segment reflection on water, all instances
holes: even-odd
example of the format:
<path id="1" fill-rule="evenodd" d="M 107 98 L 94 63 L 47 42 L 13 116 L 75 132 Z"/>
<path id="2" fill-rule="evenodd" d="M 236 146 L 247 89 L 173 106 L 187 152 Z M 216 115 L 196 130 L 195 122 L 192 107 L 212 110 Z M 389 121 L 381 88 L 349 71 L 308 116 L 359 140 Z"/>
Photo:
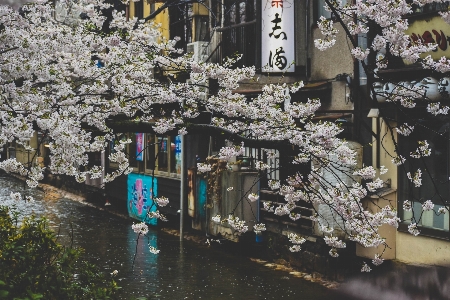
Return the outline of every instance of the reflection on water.
<path id="1" fill-rule="evenodd" d="M 12 191 L 20 191 L 28 195 L 32 194 L 37 200 L 33 203 L 22 203 L 17 207 L 25 214 L 33 212 L 39 215 L 45 215 L 58 232 L 60 241 L 67 244 L 71 242 L 70 238 L 73 232 L 73 244 L 85 249 L 89 259 L 97 263 L 108 273 L 118 270 L 117 280 L 122 289 L 122 299 L 132 299 L 143 296 L 149 299 L 283 299 L 333 299 L 331 291 L 320 286 L 292 276 L 286 273 L 265 268 L 246 259 L 185 241 L 180 243 L 179 238 L 151 229 L 147 237 L 141 237 L 136 247 L 136 235 L 131 228 L 132 220 L 124 219 L 100 210 L 66 199 L 54 200 L 46 199 L 41 191 L 27 189 L 23 192 L 23 183 L 9 178 L 0 178 L 0 205 L 10 205 L 14 202 L 9 196 Z M 160 254 L 156 255 L 150 253 L 148 248 L 149 244 L 161 250 Z"/>

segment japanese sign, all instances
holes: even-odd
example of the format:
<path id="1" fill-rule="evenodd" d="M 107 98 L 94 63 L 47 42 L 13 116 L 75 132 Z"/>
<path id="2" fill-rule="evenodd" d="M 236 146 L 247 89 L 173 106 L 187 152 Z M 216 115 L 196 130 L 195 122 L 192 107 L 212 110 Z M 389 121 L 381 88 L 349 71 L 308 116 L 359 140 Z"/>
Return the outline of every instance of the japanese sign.
<path id="1" fill-rule="evenodd" d="M 430 19 L 414 21 L 408 28 L 405 33 L 409 35 L 412 42 L 415 42 L 419 40 L 423 43 L 430 43 L 437 44 L 437 48 L 433 51 L 428 53 L 424 53 L 419 57 L 423 58 L 429 55 L 435 60 L 439 59 L 443 56 L 450 58 L 450 25 L 445 22 L 439 15 Z M 406 64 L 410 64 L 410 62 L 405 61 Z"/>
<path id="2" fill-rule="evenodd" d="M 268 72 L 295 72 L 295 51 L 294 22 L 294 0 L 262 0 L 262 18 L 261 16 L 262 35 L 261 60 L 263 71 Z"/>
<path id="3" fill-rule="evenodd" d="M 182 158 L 181 147 L 181 136 L 179 135 L 175 137 L 175 154 L 176 168 L 176 172 L 177 174 L 181 174 L 181 162 Z"/>
<path id="4" fill-rule="evenodd" d="M 144 134 L 142 133 L 136 133 L 136 160 L 139 161 L 143 161 L 143 157 L 144 145 Z"/>
<path id="5" fill-rule="evenodd" d="M 157 178 L 140 174 L 130 173 L 127 178 L 128 210 L 129 216 L 135 219 L 146 222 L 147 224 L 156 225 L 156 219 L 151 219 L 146 216 L 150 212 L 156 211 L 156 206 L 153 202 L 154 197 L 157 197 L 157 191 L 158 183 Z"/>

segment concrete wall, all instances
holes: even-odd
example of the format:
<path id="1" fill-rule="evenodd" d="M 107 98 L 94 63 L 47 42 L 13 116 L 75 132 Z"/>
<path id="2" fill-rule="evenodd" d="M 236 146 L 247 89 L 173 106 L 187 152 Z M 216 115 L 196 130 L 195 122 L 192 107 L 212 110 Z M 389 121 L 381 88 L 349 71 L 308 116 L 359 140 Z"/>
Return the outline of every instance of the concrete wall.
<path id="1" fill-rule="evenodd" d="M 331 102 L 324 103 L 322 109 L 331 110 L 349 110 L 353 109 L 353 103 L 350 101 L 349 96 L 351 91 L 344 81 L 337 81 L 333 79 L 337 76 L 336 75 L 345 73 L 350 75 L 350 77 L 354 78 L 354 61 L 349 49 L 350 41 L 347 40 L 345 33 L 340 25 L 335 25 L 339 31 L 335 45 L 331 48 L 324 51 L 321 51 L 314 47 L 313 44 L 315 39 L 324 38 L 318 28 L 312 28 L 312 37 L 310 41 L 312 49 L 311 50 L 311 74 L 310 81 L 318 81 L 322 80 L 327 81 L 332 81 Z"/>
<path id="2" fill-rule="evenodd" d="M 384 259 L 394 259 L 411 264 L 438 265 L 446 266 L 450 265 L 450 242 L 446 240 L 420 235 L 416 237 L 406 232 L 395 231 L 395 240 L 393 240 L 391 231 L 383 228 L 380 231 L 381 235 L 388 237 L 387 243 L 393 249 L 386 249 L 387 256 L 383 255 Z M 379 125 L 382 147 L 374 138 L 372 142 L 373 148 L 373 166 L 376 167 L 377 157 L 377 148 L 380 148 L 380 165 L 384 165 L 389 171 L 385 174 L 379 177 L 385 181 L 391 178 L 391 187 L 395 190 L 398 186 L 397 178 L 398 174 L 397 167 L 391 162 L 392 156 L 396 156 L 395 149 L 391 134 L 385 121 L 377 118 L 373 118 L 372 122 L 374 133 L 376 130 L 378 121 Z M 403 199 L 397 199 L 397 193 L 393 193 L 385 198 L 391 201 L 383 200 L 382 207 L 390 203 L 395 207 L 397 203 L 403 203 Z M 357 246 L 357 255 L 365 257 L 372 258 L 376 251 L 372 249 L 367 249 Z M 393 138 L 397 141 L 397 134 L 394 129 Z M 365 204 L 376 210 L 375 206 L 366 202 Z M 391 122 L 389 126 L 396 127 L 397 123 Z"/>
<path id="3" fill-rule="evenodd" d="M 220 190 L 220 197 L 213 197 L 213 199 L 208 198 L 206 206 L 207 208 L 207 218 L 206 220 L 209 233 L 215 236 L 219 234 L 228 239 L 234 241 L 239 241 L 239 237 L 229 225 L 225 224 L 218 224 L 211 221 L 212 216 L 221 215 L 222 219 L 227 218 L 229 214 L 234 213 L 234 216 L 246 221 L 248 226 L 248 230 L 252 231 L 259 214 L 259 201 L 251 202 L 248 199 L 248 194 L 253 193 L 258 194 L 259 186 L 257 183 L 257 172 L 240 172 L 222 171 L 220 181 L 221 185 Z M 227 191 L 227 187 L 233 187 L 233 190 Z"/>
<path id="4" fill-rule="evenodd" d="M 377 118 L 372 118 L 372 128 L 375 133 L 377 129 L 376 122 L 379 122 L 380 138 L 379 142 L 372 136 L 372 164 L 375 168 L 377 164 L 377 151 L 380 151 L 380 166 L 385 166 L 388 170 L 388 172 L 380 176 L 381 179 L 385 181 L 391 178 L 391 188 L 397 189 L 397 168 L 399 167 L 392 163 L 392 157 L 396 157 L 395 146 L 388 126 L 384 120 Z M 397 141 L 397 134 L 396 130 L 393 130 L 393 136 L 395 141 Z M 397 125 L 395 122 L 391 122 L 389 127 L 393 128 Z"/>
<path id="5" fill-rule="evenodd" d="M 397 232 L 396 242 L 397 246 L 396 255 L 397 260 L 407 263 L 414 264 L 439 265 L 446 266 L 450 266 L 450 242 L 443 240 L 422 236 L 414 236 L 408 233 Z"/>
<path id="6" fill-rule="evenodd" d="M 331 48 L 324 51 L 321 51 L 314 47 L 311 54 L 311 80 L 321 80 L 333 78 L 338 74 L 344 73 L 353 74 L 353 58 L 350 52 L 351 43 L 347 39 L 344 31 L 340 25 L 336 23 L 335 27 L 340 31 L 337 35 L 336 44 Z M 314 43 L 315 39 L 323 38 L 323 36 L 318 28 L 314 28 L 312 31 L 312 40 L 309 42 Z"/>
<path id="7" fill-rule="evenodd" d="M 356 255 L 362 257 L 373 259 L 376 254 L 383 254 L 382 258 L 391 260 L 396 258 L 396 235 L 397 231 L 395 227 L 385 224 L 383 224 L 379 229 L 380 236 L 386 239 L 387 248 L 383 244 L 375 248 L 374 247 L 366 248 L 358 244 L 356 246 Z M 395 210 L 397 208 L 396 201 L 396 194 L 395 190 L 390 189 L 384 193 L 377 195 L 373 195 L 368 197 L 362 201 L 363 207 L 368 211 L 372 213 L 376 213 L 381 211 L 383 207 L 389 206 L 393 206 Z"/>

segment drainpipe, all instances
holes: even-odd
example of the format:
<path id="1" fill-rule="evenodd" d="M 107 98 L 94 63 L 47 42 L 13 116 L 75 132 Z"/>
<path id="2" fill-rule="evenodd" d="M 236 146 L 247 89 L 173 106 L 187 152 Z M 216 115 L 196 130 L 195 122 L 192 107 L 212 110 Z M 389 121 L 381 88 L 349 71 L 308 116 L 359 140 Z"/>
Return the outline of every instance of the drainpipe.
<path id="1" fill-rule="evenodd" d="M 221 26 L 219 27 L 223 28 L 224 26 L 225 10 L 225 5 L 223 0 L 220 2 L 221 8 Z"/>
<path id="2" fill-rule="evenodd" d="M 181 170 L 180 191 L 180 241 L 183 241 L 184 229 L 183 227 L 184 223 L 184 211 L 185 195 L 186 177 L 185 156 L 185 139 L 184 135 L 180 135 L 181 143 Z"/>
<path id="3" fill-rule="evenodd" d="M 310 49 L 309 40 L 309 35 L 312 34 L 312 31 L 310 31 L 310 20 L 309 22 L 310 16 L 310 1 L 308 0 L 306 2 L 306 16 L 305 20 L 306 24 L 305 29 L 305 36 L 306 58 L 306 66 L 305 77 L 308 78 L 309 78 L 310 74 L 310 66 L 309 47 Z"/>

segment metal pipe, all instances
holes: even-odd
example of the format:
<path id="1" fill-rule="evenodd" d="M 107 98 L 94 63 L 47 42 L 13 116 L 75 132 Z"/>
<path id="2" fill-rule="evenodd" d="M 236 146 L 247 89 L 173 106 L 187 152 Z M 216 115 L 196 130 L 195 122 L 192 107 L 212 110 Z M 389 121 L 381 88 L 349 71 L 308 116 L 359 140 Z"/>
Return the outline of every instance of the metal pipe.
<path id="1" fill-rule="evenodd" d="M 180 241 L 183 241 L 184 230 L 183 226 L 184 222 L 184 214 L 185 192 L 186 181 L 185 170 L 185 139 L 184 135 L 180 135 L 181 144 L 181 170 L 180 191 Z"/>
<path id="2" fill-rule="evenodd" d="M 306 3 L 305 25 L 305 43 L 306 53 L 305 70 L 306 68 L 305 74 L 306 72 L 305 77 L 309 79 L 310 71 L 310 67 L 309 58 L 310 60 L 309 53 L 309 46 L 310 48 L 309 41 L 309 36 L 310 32 L 313 33 L 310 30 L 310 4 L 309 0 L 307 0 Z"/>

